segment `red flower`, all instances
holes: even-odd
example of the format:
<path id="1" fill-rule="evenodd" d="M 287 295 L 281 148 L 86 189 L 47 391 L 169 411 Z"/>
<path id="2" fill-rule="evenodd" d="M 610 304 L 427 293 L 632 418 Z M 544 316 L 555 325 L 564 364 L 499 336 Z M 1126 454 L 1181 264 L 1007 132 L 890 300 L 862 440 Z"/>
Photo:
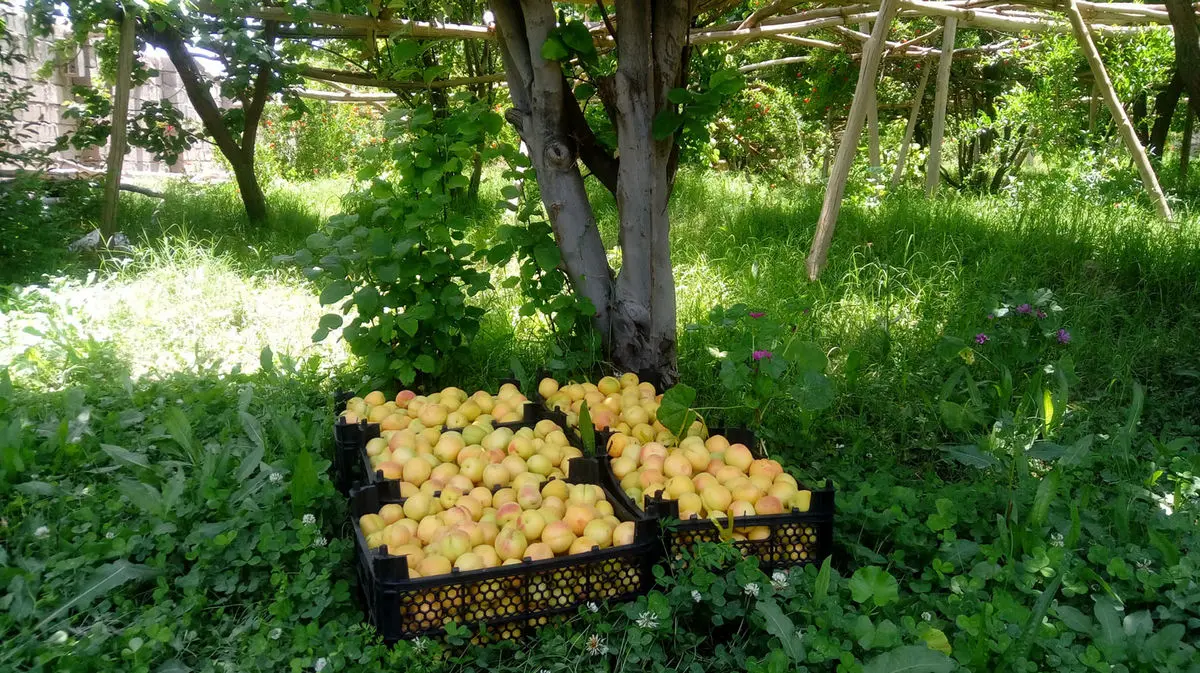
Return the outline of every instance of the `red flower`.
<path id="1" fill-rule="evenodd" d="M 769 107 L 765 107 L 763 113 L 764 115 L 768 113 L 769 113 L 770 108 Z"/>
<path id="2" fill-rule="evenodd" d="M 804 101 L 806 104 L 810 102 L 810 98 L 806 97 L 804 100 Z"/>
<path id="3" fill-rule="evenodd" d="M 753 105 L 754 108 L 758 108 L 760 107 L 760 103 L 756 102 Z"/>

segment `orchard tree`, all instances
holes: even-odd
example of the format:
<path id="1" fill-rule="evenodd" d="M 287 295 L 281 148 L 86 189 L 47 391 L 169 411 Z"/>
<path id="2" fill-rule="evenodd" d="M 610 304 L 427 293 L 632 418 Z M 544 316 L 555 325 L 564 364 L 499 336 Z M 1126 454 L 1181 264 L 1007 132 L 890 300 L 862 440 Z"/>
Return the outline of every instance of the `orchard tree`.
<path id="1" fill-rule="evenodd" d="M 28 8 L 42 34 L 49 36 L 56 17 L 62 16 L 70 22 L 71 36 L 58 48 L 61 54 L 87 42 L 94 33 L 108 33 L 107 44 L 116 33 L 122 12 L 137 12 L 135 82 L 145 81 L 151 72 L 142 58 L 142 47 L 148 44 L 163 50 L 175 68 L 189 100 L 203 124 L 203 134 L 230 163 L 249 221 L 264 223 L 269 211 L 255 172 L 255 149 L 258 127 L 266 102 L 279 93 L 300 110 L 303 106 L 293 95 L 293 85 L 299 81 L 277 44 L 277 23 L 246 18 L 235 3 L 207 3 L 204 14 L 185 10 L 182 2 L 116 5 L 90 0 L 32 0 Z M 168 101 L 147 101 L 131 120 L 130 143 L 149 149 L 158 157 L 171 161 L 201 138 L 184 127 L 182 114 Z M 103 118 L 109 108 L 105 97 L 81 91 L 89 102 L 93 122 L 82 127 L 99 131 L 74 138 L 76 147 L 104 143 L 110 127 Z M 117 54 L 101 46 L 102 71 L 112 71 Z M 204 57 L 220 64 L 214 73 L 199 64 Z"/>
<path id="2" fill-rule="evenodd" d="M 594 320 L 612 363 L 623 369 L 656 371 L 670 381 L 676 373 L 676 297 L 670 249 L 668 204 L 678 163 L 677 135 L 685 119 L 678 108 L 689 96 L 684 89 L 689 51 L 687 36 L 692 17 L 690 2 L 675 0 L 615 0 L 615 23 L 605 20 L 615 38 L 615 64 L 606 69 L 599 61 L 591 32 L 582 21 L 557 22 L 554 8 L 547 0 L 493 0 L 491 4 L 513 105 L 506 116 L 528 148 L 543 203 L 574 289 L 596 308 Z M 615 196 L 619 215 L 619 233 L 622 261 L 619 273 L 611 269 L 584 184 L 581 162 Z M 616 153 L 600 142 L 577 101 L 595 90 L 617 135 Z M 567 79 L 579 69 L 588 87 L 583 93 Z"/>

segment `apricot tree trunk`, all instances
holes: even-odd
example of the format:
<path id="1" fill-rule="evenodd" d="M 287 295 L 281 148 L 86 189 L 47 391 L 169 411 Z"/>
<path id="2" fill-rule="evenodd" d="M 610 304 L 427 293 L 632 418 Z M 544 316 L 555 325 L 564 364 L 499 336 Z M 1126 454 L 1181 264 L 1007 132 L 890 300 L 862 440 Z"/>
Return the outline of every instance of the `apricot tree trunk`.
<path id="1" fill-rule="evenodd" d="M 690 3 L 677 0 L 616 0 L 618 62 L 615 74 L 595 77 L 600 97 L 617 133 L 619 159 L 599 142 L 586 121 L 566 79 L 561 62 L 542 58 L 542 47 L 556 26 L 555 12 L 549 0 L 491 0 L 513 107 L 506 115 L 528 147 L 544 206 L 562 256 L 562 264 L 576 293 L 595 305 L 594 326 L 599 332 L 608 357 L 617 368 L 656 373 L 668 384 L 676 377 L 676 320 L 675 287 L 670 254 L 668 206 L 677 162 L 675 135 L 654 138 L 654 118 L 666 108 L 675 109 L 666 94 L 682 84 L 687 58 L 687 34 L 691 13 Z M 585 187 L 581 164 L 617 198 L 622 268 L 615 274 L 609 264 Z"/>

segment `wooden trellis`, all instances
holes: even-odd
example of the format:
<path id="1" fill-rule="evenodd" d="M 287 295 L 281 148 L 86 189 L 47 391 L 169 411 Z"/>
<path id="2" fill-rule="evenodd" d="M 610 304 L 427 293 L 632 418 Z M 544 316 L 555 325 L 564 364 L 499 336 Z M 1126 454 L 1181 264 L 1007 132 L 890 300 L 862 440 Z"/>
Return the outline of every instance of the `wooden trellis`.
<path id="1" fill-rule="evenodd" d="M 753 40 L 770 39 L 815 49 L 846 50 L 844 45 L 803 36 L 822 29 L 831 29 L 862 42 L 859 80 L 841 143 L 828 182 L 825 200 L 808 260 L 809 277 L 816 278 L 828 254 L 848 173 L 865 123 L 871 128 L 871 159 L 877 164 L 875 80 L 883 58 L 938 59 L 933 129 L 925 190 L 932 195 L 937 189 L 951 62 L 955 55 L 992 53 L 1019 48 L 1015 39 L 968 49 L 954 49 L 956 31 L 965 27 L 1026 36 L 1042 34 L 1072 34 L 1089 62 L 1098 95 L 1105 101 L 1140 172 L 1145 188 L 1163 219 L 1172 214 L 1094 46 L 1093 36 L 1127 35 L 1158 26 L 1171 26 L 1165 5 L 1079 0 L 1057 0 L 1051 3 L 992 0 L 886 0 L 862 2 L 835 0 L 827 6 L 796 11 L 797 0 L 774 0 L 740 22 L 693 28 L 686 38 L 693 46 L 728 41 L 738 48 Z M 286 7 L 252 7 L 238 10 L 241 16 L 280 23 L 279 36 L 296 40 L 409 38 L 496 40 L 495 26 L 451 24 L 305 10 L 302 19 L 296 19 Z M 505 75 L 435 81 L 429 84 L 380 80 L 363 74 L 304 67 L 301 73 L 308 79 L 399 91 L 408 88 L 447 87 L 503 80 Z M 894 21 L 920 17 L 936 18 L 943 26 L 902 43 L 886 40 Z M 902 173 L 929 71 L 927 64 L 912 105 L 893 183 Z M 613 48 L 612 26 L 604 21 L 588 24 L 593 38 L 599 49 Z M 696 16 L 718 15 L 734 4 L 729 0 L 701 0 L 692 3 Z M 803 60 L 803 55 L 742 66 L 743 73 Z M 323 94 L 307 91 L 307 95 L 333 100 L 364 101 L 363 94 Z M 220 14 L 216 7 L 200 2 L 200 12 Z M 941 35 L 940 49 L 926 44 Z M 577 0 L 578 4 L 595 5 L 597 0 Z M 613 16 L 618 32 L 621 17 Z"/>

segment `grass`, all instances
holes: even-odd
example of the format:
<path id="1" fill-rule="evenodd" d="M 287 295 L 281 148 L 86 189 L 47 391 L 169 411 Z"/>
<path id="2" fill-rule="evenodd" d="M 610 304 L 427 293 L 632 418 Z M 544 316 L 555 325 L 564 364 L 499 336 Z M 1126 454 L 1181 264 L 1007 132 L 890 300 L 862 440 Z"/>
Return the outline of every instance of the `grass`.
<path id="1" fill-rule="evenodd" d="M 832 476 L 839 487 L 836 566 L 828 605 L 812 603 L 813 572 L 777 598 L 802 632 L 816 671 L 846 653 L 858 665 L 881 651 L 864 645 L 863 625 L 898 627 L 906 644 L 928 642 L 927 624 L 941 629 L 965 669 L 994 670 L 1002 665 L 1079 670 L 1091 647 L 1132 670 L 1185 670 L 1157 656 L 1193 657 L 1196 651 L 1129 638 L 1119 648 L 1091 631 L 1061 629 L 1065 613 L 1036 601 L 1041 593 L 1089 617 L 1117 595 L 1130 615 L 1153 609 L 1156 628 L 1195 620 L 1194 572 L 1184 559 L 1194 550 L 1195 448 L 1200 402 L 1200 221 L 1159 224 L 1140 206 L 1118 208 L 1061 193 L 1056 177 L 1027 179 L 1025 198 L 894 193 L 875 206 L 861 197 L 845 206 L 828 265 L 818 283 L 807 282 L 803 265 L 823 192 L 818 184 L 773 185 L 737 175 L 688 171 L 680 175 L 672 210 L 680 324 L 704 323 L 712 306 L 741 302 L 791 324 L 829 352 L 838 401 L 806 431 L 787 409 L 767 417 L 786 461 L 810 478 Z M 0 616 L 0 669 L 11 656 L 21 670 L 170 670 L 174 660 L 198 670 L 312 670 L 321 658 L 343 670 L 441 670 L 433 654 L 404 646 L 383 652 L 363 628 L 351 597 L 350 550 L 341 536 L 346 504 L 323 477 L 332 390 L 360 384 L 354 359 L 336 340 L 314 345 L 308 339 L 322 311 L 311 283 L 271 258 L 294 251 L 334 211 L 345 182 L 271 186 L 272 222 L 265 228 L 247 228 L 231 187 L 173 186 L 162 204 L 135 196 L 125 204 L 122 227 L 136 242 L 134 255 L 91 276 L 64 274 L 9 293 L 0 330 L 0 461 L 0 585 L 9 616 Z M 1095 442 L 1095 448 L 1072 470 L 1044 456 L 1022 470 L 1008 430 L 1030 419 L 1001 414 L 969 433 L 939 423 L 939 396 L 948 368 L 937 347 L 943 336 L 989 329 L 984 317 L 1005 294 L 1045 287 L 1063 304 L 1078 378 L 1056 443 Z M 490 310 L 471 357 L 446 383 L 491 387 L 517 363 L 532 373 L 547 357 L 536 326 L 514 314 L 520 297 L 498 289 L 480 298 Z M 494 648 L 467 648 L 459 670 L 537 670 L 563 660 L 575 668 L 595 665 L 580 648 L 586 633 L 629 642 L 640 607 L 581 617 L 499 662 Z M 749 630 L 726 659 L 688 644 L 689 634 L 709 634 L 710 622 L 682 625 L 693 610 L 689 575 L 669 611 L 677 629 L 643 645 L 662 662 L 702 661 L 705 671 L 750 666 L 752 647 L 777 648 L 779 633 L 761 631 L 761 619 L 730 611 L 729 621 Z M 717 407 L 732 399 L 719 383 L 706 332 L 680 329 L 681 376 Z M 148 570 L 96 596 L 93 610 L 54 615 L 54 607 L 85 594 L 91 574 L 121 559 Z M 938 447 L 987 440 L 1006 468 L 982 472 L 948 461 Z M 850 577 L 869 565 L 899 579 L 898 599 L 864 604 Z M 611 246 L 615 241 L 615 207 L 597 193 L 599 225 Z M 1037 642 L 1024 664 L 1008 661 L 1015 633 Z M 851 353 L 864 364 L 857 385 L 844 378 Z M 500 185 L 489 180 L 483 202 L 495 201 Z M 746 606 L 739 584 L 727 604 Z"/>

